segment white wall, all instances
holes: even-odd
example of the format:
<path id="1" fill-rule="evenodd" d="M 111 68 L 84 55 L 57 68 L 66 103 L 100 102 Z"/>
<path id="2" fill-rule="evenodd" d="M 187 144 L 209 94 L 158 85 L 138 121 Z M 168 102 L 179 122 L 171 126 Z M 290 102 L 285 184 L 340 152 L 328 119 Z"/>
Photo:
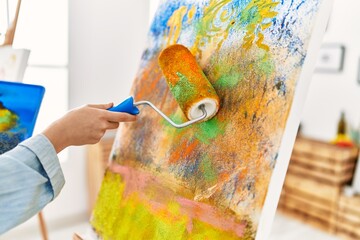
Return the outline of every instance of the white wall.
<path id="1" fill-rule="evenodd" d="M 357 82 L 357 78 L 360 55 L 360 28 L 358 25 L 360 22 L 360 15 L 358 11 L 360 4 L 360 0 L 348 0 L 346 1 L 336 0 L 324 40 L 324 43 L 330 43 L 343 44 L 346 48 L 344 70 L 339 73 L 315 73 L 313 77 L 306 104 L 304 109 L 302 121 L 303 133 L 308 136 L 328 141 L 335 137 L 337 126 L 337 122 L 340 116 L 340 112 L 344 110 L 349 123 L 355 127 L 360 127 L 360 86 Z"/>
<path id="2" fill-rule="evenodd" d="M 73 108 L 88 103 L 96 103 L 119 102 L 128 96 L 133 79 L 137 70 L 139 61 L 145 44 L 148 24 L 148 0 L 110 0 L 106 1 L 94 0 L 78 0 L 69 2 L 69 107 Z M 88 209 L 88 200 L 85 151 L 85 147 L 72 147 L 69 152 L 69 160 L 62 164 L 66 180 L 66 185 L 57 199 L 45 209 L 45 215 L 50 219 L 69 218 L 73 216 L 86 216 Z"/>
<path id="3" fill-rule="evenodd" d="M 97 0 L 79 0 L 69 1 L 70 9 L 69 44 L 70 48 L 69 63 L 69 100 L 70 108 L 89 103 L 102 103 L 113 102 L 118 103 L 128 96 L 133 79 L 137 70 L 141 55 L 145 45 L 148 23 L 148 0 L 109 0 L 105 1 Z M 69 160 L 63 164 L 63 169 L 67 183 L 61 194 L 52 206 L 48 207 L 49 214 L 59 217 L 86 213 L 88 209 L 88 198 L 85 169 L 86 165 L 84 148 L 76 147 L 70 149 Z"/>

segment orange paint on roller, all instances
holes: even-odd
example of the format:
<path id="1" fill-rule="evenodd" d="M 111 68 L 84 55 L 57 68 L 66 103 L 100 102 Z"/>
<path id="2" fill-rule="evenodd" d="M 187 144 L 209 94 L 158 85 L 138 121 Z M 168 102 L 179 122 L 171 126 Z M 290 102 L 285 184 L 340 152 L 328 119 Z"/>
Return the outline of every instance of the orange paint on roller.
<path id="1" fill-rule="evenodd" d="M 186 47 L 177 44 L 165 48 L 160 54 L 159 59 L 159 64 L 164 74 L 169 87 L 177 102 L 189 121 L 179 124 L 174 122 L 152 103 L 146 100 L 134 102 L 133 97 L 130 97 L 116 106 L 109 109 L 111 111 L 126 112 L 132 114 L 139 114 L 140 112 L 137 107 L 141 105 L 145 105 L 149 106 L 165 119 L 168 123 L 177 128 L 181 128 L 186 127 L 198 122 L 205 121 L 215 116 L 219 108 L 219 98 L 214 89 L 197 63 L 195 58 Z M 154 88 L 159 79 L 155 80 L 150 87 L 150 89 Z M 138 92 L 137 97 L 141 96 L 143 92 Z"/>
<path id="2" fill-rule="evenodd" d="M 215 90 L 197 63 L 195 58 L 187 48 L 182 45 L 176 44 L 165 48 L 160 54 L 159 59 L 159 65 L 166 79 L 171 91 L 183 112 L 189 120 L 197 118 L 203 114 L 200 108 L 202 104 L 207 112 L 207 116 L 203 121 L 210 119 L 216 114 L 219 108 L 219 98 Z"/>

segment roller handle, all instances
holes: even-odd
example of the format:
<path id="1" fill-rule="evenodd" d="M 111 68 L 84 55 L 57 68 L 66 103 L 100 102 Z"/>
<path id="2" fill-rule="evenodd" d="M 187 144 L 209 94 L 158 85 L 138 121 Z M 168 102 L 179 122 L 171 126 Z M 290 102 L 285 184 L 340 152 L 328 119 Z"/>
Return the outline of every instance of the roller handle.
<path id="1" fill-rule="evenodd" d="M 108 109 L 107 110 L 115 112 L 121 112 L 128 113 L 132 115 L 136 115 L 140 113 L 139 109 L 135 106 L 134 105 L 134 100 L 132 96 L 130 96 L 122 102 L 116 106 L 112 107 Z"/>

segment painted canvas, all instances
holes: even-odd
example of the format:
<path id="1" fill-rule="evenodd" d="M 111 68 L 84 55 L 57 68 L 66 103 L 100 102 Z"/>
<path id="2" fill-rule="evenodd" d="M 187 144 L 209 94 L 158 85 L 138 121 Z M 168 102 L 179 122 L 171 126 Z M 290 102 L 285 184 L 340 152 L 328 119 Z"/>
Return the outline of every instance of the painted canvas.
<path id="1" fill-rule="evenodd" d="M 170 0 L 161 2 L 149 31 L 148 46 L 143 54 L 140 68 L 133 85 L 132 93 L 136 100 L 148 100 L 156 105 L 178 123 L 187 120 L 169 90 L 158 64 L 158 57 L 161 50 L 170 45 L 178 43 L 186 46 L 193 54 L 220 97 L 220 110 L 213 119 L 182 129 L 175 129 L 150 109 L 142 108 L 137 122 L 122 125 L 117 134 L 110 160 L 90 223 L 97 238 L 104 239 L 255 239 L 265 239 L 263 231 L 269 231 L 272 219 L 266 211 L 275 211 L 282 183 L 281 177 L 275 184 L 276 191 L 274 203 L 268 205 L 271 183 L 276 167 L 285 166 L 280 175 L 285 174 L 299 119 L 287 129 L 295 94 L 302 81 L 308 81 L 311 76 L 303 71 L 306 66 L 314 65 L 316 57 L 309 57 L 314 46 L 320 47 L 321 36 L 327 21 L 318 16 L 328 14 L 330 1 L 324 0 Z M 289 132 L 293 133 L 289 138 L 284 136 Z M 261 219 L 266 213 L 265 225 Z"/>
<path id="2" fill-rule="evenodd" d="M 19 83 L 0 81 L 0 154 L 12 149 L 19 143 L 32 135 L 44 93 L 45 89 L 41 86 Z"/>
<path id="3" fill-rule="evenodd" d="M 14 49 L 13 47 L 9 46 L 0 46 L 0 79 L 3 80 L 9 81 L 22 82 L 25 72 L 27 66 L 28 60 L 30 53 L 30 51 L 26 49 Z"/>

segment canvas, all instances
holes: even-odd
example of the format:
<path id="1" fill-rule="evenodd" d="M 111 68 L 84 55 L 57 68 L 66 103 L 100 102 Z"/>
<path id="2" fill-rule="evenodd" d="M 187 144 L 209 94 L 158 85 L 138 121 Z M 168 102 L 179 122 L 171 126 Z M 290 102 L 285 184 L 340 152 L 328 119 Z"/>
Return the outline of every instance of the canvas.
<path id="1" fill-rule="evenodd" d="M 45 89 L 41 86 L 19 83 L 0 81 L 0 154 L 12 149 L 20 142 L 32 136 L 33 131 L 44 93 Z"/>
<path id="2" fill-rule="evenodd" d="M 136 122 L 123 124 L 117 134 L 110 160 L 90 223 L 97 239 L 267 239 L 299 121 L 299 114 L 315 60 L 332 2 L 325 0 L 232 0 L 168 0 L 160 3 L 148 35 L 148 46 L 144 52 L 139 70 L 131 92 L 136 100 L 148 100 L 156 105 L 177 122 L 186 121 L 185 117 L 171 94 L 158 65 L 159 52 L 170 44 L 180 43 L 189 48 L 220 97 L 220 110 L 213 119 L 182 129 L 174 129 L 152 110 L 143 108 Z"/>
<path id="3" fill-rule="evenodd" d="M 28 60 L 30 53 L 30 51 L 26 49 L 14 49 L 13 47 L 9 46 L 0 46 L 0 80 L 13 81 L 18 82 L 22 82 L 25 72 L 27 66 Z"/>

